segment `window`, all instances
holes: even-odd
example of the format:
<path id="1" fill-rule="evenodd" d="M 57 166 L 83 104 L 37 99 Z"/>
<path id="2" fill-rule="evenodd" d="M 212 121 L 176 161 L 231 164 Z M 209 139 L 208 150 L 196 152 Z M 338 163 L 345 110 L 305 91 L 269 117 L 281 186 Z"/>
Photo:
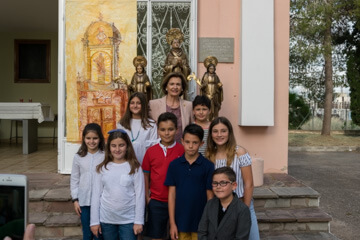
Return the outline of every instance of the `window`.
<path id="1" fill-rule="evenodd" d="M 15 60 L 14 73 L 15 71 L 14 82 L 17 83 L 50 83 L 50 40 L 20 40 L 16 39 L 14 42 L 15 52 Z"/>
<path id="2" fill-rule="evenodd" d="M 163 68 L 166 56 L 170 48 L 166 41 L 166 34 L 169 29 L 174 28 L 178 28 L 184 33 L 184 41 L 182 44 L 182 48 L 188 57 L 192 71 L 196 73 L 196 67 L 195 50 L 196 44 L 195 27 L 196 29 L 195 11 L 196 1 L 168 1 L 154 0 L 150 1 L 146 0 L 138 0 L 137 5 L 137 54 L 146 58 L 148 62 L 147 72 L 152 82 L 153 92 L 153 98 L 158 98 L 162 96 L 161 85 L 163 74 Z M 188 86 L 188 95 L 191 99 L 195 93 L 195 84 Z M 152 10 L 148 12 L 150 8 Z"/>

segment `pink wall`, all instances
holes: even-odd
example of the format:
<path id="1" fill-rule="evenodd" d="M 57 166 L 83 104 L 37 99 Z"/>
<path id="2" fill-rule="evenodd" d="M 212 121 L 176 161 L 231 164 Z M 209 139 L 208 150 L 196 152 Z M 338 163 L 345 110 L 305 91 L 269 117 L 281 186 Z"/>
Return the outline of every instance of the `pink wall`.
<path id="1" fill-rule="evenodd" d="M 279 0 L 274 0 L 275 18 L 275 97 L 275 125 L 272 127 L 244 127 L 238 126 L 238 122 L 239 110 L 238 105 L 239 99 L 240 53 L 240 40 L 241 1 L 237 0 L 198 0 L 198 37 L 219 37 L 234 38 L 234 63 L 219 63 L 217 67 L 217 73 L 224 86 L 224 100 L 220 111 L 220 115 L 225 116 L 232 122 L 238 144 L 246 148 L 250 153 L 253 158 L 262 158 L 264 161 L 264 172 L 283 172 L 287 173 L 288 159 L 288 88 L 289 28 L 289 9 L 290 5 L 289 1 Z M 198 64 L 198 76 L 202 76 L 205 70 L 202 62 Z"/>

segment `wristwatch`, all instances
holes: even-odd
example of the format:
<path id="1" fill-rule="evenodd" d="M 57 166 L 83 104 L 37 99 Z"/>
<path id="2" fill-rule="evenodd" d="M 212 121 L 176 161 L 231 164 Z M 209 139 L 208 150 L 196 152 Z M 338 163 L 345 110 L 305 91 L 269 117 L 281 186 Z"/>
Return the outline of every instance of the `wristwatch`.
<path id="1" fill-rule="evenodd" d="M 74 198 L 76 199 L 72 199 L 72 201 L 73 203 L 79 200 L 77 199 L 79 198 Z"/>

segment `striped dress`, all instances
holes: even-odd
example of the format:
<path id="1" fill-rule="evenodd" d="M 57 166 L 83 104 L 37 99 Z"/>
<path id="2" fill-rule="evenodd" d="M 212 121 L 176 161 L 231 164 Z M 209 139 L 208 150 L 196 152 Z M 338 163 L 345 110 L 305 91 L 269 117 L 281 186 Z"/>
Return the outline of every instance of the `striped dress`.
<path id="1" fill-rule="evenodd" d="M 237 187 L 234 192 L 239 196 L 237 197 L 242 198 L 244 195 L 244 186 L 241 171 L 241 167 L 243 167 L 250 166 L 252 162 L 250 155 L 246 152 L 245 154 L 238 156 L 235 153 L 234 159 L 231 165 L 230 166 L 234 171 L 236 173 L 236 177 Z M 216 159 L 215 162 L 215 169 L 222 167 L 226 167 L 227 165 L 227 159 Z M 239 146 L 236 146 L 236 151 L 238 150 Z"/>

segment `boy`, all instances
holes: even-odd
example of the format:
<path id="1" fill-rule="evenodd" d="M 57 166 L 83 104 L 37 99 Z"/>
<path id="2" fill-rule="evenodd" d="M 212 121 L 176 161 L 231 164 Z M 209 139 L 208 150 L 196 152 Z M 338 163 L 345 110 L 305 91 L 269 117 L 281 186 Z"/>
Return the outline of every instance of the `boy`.
<path id="1" fill-rule="evenodd" d="M 204 144 L 199 148 L 199 152 L 203 155 L 205 155 L 205 153 L 207 145 L 208 131 L 210 123 L 209 118 L 211 106 L 211 102 L 209 98 L 206 96 L 201 96 L 197 95 L 193 101 L 193 112 L 195 120 L 194 123 L 200 126 L 201 126 L 204 131 L 204 136 L 203 140 Z"/>
<path id="2" fill-rule="evenodd" d="M 168 187 L 164 185 L 164 183 L 169 164 L 173 160 L 179 157 L 184 153 L 184 149 L 182 145 L 175 142 L 175 136 L 177 129 L 177 118 L 173 113 L 165 112 L 158 117 L 157 126 L 158 135 L 161 137 L 161 142 L 149 148 L 146 152 L 143 160 L 142 167 L 144 172 L 145 184 L 145 192 L 146 202 L 148 205 L 148 215 L 147 232 L 146 236 L 150 237 L 153 239 L 161 239 L 165 238 L 167 233 L 168 211 Z"/>
<path id="3" fill-rule="evenodd" d="M 198 232 L 199 240 L 222 239 L 248 239 L 251 225 L 251 221 L 249 208 L 239 199 L 233 191 L 236 189 L 237 185 L 235 172 L 229 167 L 223 167 L 215 170 L 213 174 L 213 178 L 212 185 L 215 196 L 216 196 L 207 203 L 199 225 Z"/>
<path id="4" fill-rule="evenodd" d="M 184 129 L 182 141 L 185 151 L 184 155 L 176 159 L 170 163 L 164 185 L 169 186 L 169 196 L 168 201 L 169 211 L 170 233 L 171 239 L 189 239 L 193 240 L 197 239 L 197 228 L 207 201 L 209 199 L 213 197 L 211 182 L 214 169 L 214 164 L 202 156 L 198 151 L 203 142 L 202 141 L 204 133 L 202 128 L 195 124 L 190 124 Z"/>

